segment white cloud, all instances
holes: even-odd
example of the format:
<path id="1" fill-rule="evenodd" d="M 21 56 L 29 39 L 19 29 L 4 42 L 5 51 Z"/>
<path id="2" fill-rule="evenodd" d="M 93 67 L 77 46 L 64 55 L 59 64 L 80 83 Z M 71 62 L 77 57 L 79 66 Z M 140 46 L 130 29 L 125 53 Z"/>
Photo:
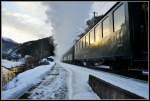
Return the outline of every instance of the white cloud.
<path id="1" fill-rule="evenodd" d="M 46 9 L 47 11 L 47 7 L 43 5 L 42 6 L 42 2 L 14 2 L 16 5 L 24 9 L 22 11 L 25 13 L 27 13 L 32 16 L 39 18 L 41 20 L 46 20 L 47 18 L 46 14 L 45 13 Z"/>
<path id="2" fill-rule="evenodd" d="M 21 30 L 18 30 L 17 28 L 10 26 L 3 26 L 2 29 L 2 33 L 8 33 L 3 36 L 9 38 L 10 38 L 18 42 L 22 42 L 20 43 L 25 42 L 30 40 L 34 40 L 39 38 L 34 35 L 31 34 L 29 35 L 25 33 L 29 33 Z"/>
<path id="3" fill-rule="evenodd" d="M 3 6 L 2 15 L 2 36 L 11 38 L 18 42 L 22 42 L 21 43 L 26 41 L 35 40 L 41 38 L 47 37 L 52 35 L 53 34 L 52 31 L 53 29 L 51 24 L 49 20 L 49 23 L 46 23 L 47 16 L 46 15 L 46 6 L 44 6 L 40 3 L 42 2 L 13 2 L 13 6 L 14 5 L 18 8 L 20 8 L 20 11 L 14 10 L 13 12 L 8 10 Z"/>

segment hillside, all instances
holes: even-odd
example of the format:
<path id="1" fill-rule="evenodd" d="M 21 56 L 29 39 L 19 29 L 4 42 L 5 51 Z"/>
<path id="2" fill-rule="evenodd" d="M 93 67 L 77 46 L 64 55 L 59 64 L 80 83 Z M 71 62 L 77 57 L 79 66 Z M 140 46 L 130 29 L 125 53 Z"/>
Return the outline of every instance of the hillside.
<path id="1" fill-rule="evenodd" d="M 15 58 L 18 54 L 22 56 L 20 57 L 23 57 L 27 55 L 29 55 L 39 60 L 40 59 L 50 56 L 54 56 L 54 48 L 53 39 L 52 37 L 48 37 L 46 38 L 45 38 L 33 41 L 26 42 L 21 45 L 15 49 L 9 54 L 10 56 L 10 58 Z"/>
<path id="2" fill-rule="evenodd" d="M 2 38 L 2 51 L 3 53 L 7 53 L 9 50 L 14 48 L 20 45 L 16 42 L 10 39 L 6 38 Z"/>
<path id="3" fill-rule="evenodd" d="M 6 58 L 6 57 L 8 54 L 10 52 L 14 49 L 20 45 L 20 44 L 8 38 L 6 38 L 2 37 L 2 41 L 1 39 L 2 45 L 1 43 L 2 47 L 2 57 L 5 58 Z"/>

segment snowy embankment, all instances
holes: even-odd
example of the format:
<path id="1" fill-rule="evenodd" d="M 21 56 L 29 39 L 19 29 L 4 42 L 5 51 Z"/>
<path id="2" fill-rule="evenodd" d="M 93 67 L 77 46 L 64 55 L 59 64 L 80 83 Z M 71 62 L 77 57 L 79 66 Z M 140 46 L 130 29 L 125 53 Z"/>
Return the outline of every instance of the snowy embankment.
<path id="1" fill-rule="evenodd" d="M 88 84 L 88 77 L 89 73 L 82 71 L 84 70 L 77 69 L 73 69 L 72 65 L 70 65 L 58 62 L 58 64 L 59 64 L 64 68 L 70 73 L 68 84 L 69 88 L 69 99 L 72 100 L 99 100 L 100 98 L 93 92 L 91 88 Z"/>
<path id="2" fill-rule="evenodd" d="M 18 62 L 14 61 L 11 61 L 4 59 L 1 60 L 2 64 L 0 64 L 4 67 L 9 69 L 13 67 L 20 66 L 24 64 L 24 61 L 16 61 Z"/>
<path id="3" fill-rule="evenodd" d="M 142 82 L 142 81 L 129 78 L 123 76 L 119 76 L 115 74 L 108 73 L 101 71 L 100 71 L 89 69 L 79 66 L 72 65 L 63 63 L 58 63 L 67 70 L 72 72 L 72 83 L 73 81 L 72 86 L 73 89 L 72 94 L 72 98 L 75 99 L 85 99 L 92 98 L 90 93 L 87 92 L 90 92 L 88 87 L 88 82 L 89 74 L 90 74 L 99 78 L 114 85 L 129 91 L 143 97 L 147 99 L 149 99 L 149 84 L 146 82 Z"/>
<path id="4" fill-rule="evenodd" d="M 28 70 L 22 73 L 21 73 L 11 81 L 9 82 L 7 86 L 7 90 L 3 91 L 2 92 L 2 99 L 16 99 L 20 97 L 27 91 L 34 86 L 40 82 L 45 75 L 47 75 L 47 72 L 50 71 L 55 64 L 55 62 L 48 62 L 51 64 L 47 65 L 43 65 L 36 67 L 33 69 Z"/>

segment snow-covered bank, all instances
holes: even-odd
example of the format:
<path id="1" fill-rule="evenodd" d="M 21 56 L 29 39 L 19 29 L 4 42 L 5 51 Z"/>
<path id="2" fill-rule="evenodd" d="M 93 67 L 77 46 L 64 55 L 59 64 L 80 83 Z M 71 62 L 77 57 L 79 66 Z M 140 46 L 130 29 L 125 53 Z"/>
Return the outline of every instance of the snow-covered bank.
<path id="1" fill-rule="evenodd" d="M 89 74 L 93 75 L 97 77 L 114 85 L 127 90 L 134 93 L 147 99 L 149 99 L 149 84 L 145 82 L 141 82 L 140 80 L 130 79 L 132 78 L 127 78 L 113 74 L 100 71 L 89 69 L 79 66 L 72 65 L 63 63 L 59 63 L 60 65 L 68 70 L 71 70 L 73 73 L 74 80 L 73 83 L 73 98 L 78 99 L 80 99 L 84 98 L 88 99 L 89 95 L 92 95 L 90 94 L 85 97 L 84 96 L 86 89 L 88 89 L 87 85 Z M 80 96 L 79 92 L 82 92 Z"/>
<path id="2" fill-rule="evenodd" d="M 2 64 L 0 65 L 4 66 L 4 67 L 9 69 L 10 68 L 23 65 L 24 63 L 24 61 L 16 61 L 18 62 L 14 61 L 11 61 L 4 59 L 1 60 Z"/>
<path id="3" fill-rule="evenodd" d="M 46 75 L 48 71 L 50 71 L 55 64 L 54 62 L 48 62 L 51 64 L 47 65 L 42 65 L 37 67 L 33 69 L 28 70 L 22 73 L 21 73 L 11 81 L 9 82 L 7 86 L 7 90 L 6 90 L 2 92 L 2 99 L 16 99 L 23 95 L 23 94 L 33 86 L 40 82 L 42 78 Z"/>
<path id="4" fill-rule="evenodd" d="M 69 99 L 72 100 L 99 100 L 100 98 L 93 92 L 91 88 L 88 84 L 88 77 L 89 73 L 85 72 L 84 71 L 79 69 L 80 70 L 72 68 L 72 67 L 73 66 L 62 63 L 57 63 L 59 64 L 64 68 L 70 73 L 70 77 L 69 75 L 70 78 L 68 82 L 69 84 Z"/>

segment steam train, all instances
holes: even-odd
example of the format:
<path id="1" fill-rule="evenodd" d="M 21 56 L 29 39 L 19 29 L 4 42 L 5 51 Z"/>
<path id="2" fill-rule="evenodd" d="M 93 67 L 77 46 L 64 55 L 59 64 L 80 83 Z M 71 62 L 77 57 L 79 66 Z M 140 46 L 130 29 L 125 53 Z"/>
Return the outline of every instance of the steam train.
<path id="1" fill-rule="evenodd" d="M 83 36 L 64 54 L 62 61 L 68 63 L 79 65 L 88 66 L 94 66 L 103 65 L 101 64 L 109 65 L 111 70 L 128 70 L 132 69 L 137 70 L 148 70 L 148 17 L 148 2 L 117 2 L 113 7 L 106 12 L 100 21 Z"/>

